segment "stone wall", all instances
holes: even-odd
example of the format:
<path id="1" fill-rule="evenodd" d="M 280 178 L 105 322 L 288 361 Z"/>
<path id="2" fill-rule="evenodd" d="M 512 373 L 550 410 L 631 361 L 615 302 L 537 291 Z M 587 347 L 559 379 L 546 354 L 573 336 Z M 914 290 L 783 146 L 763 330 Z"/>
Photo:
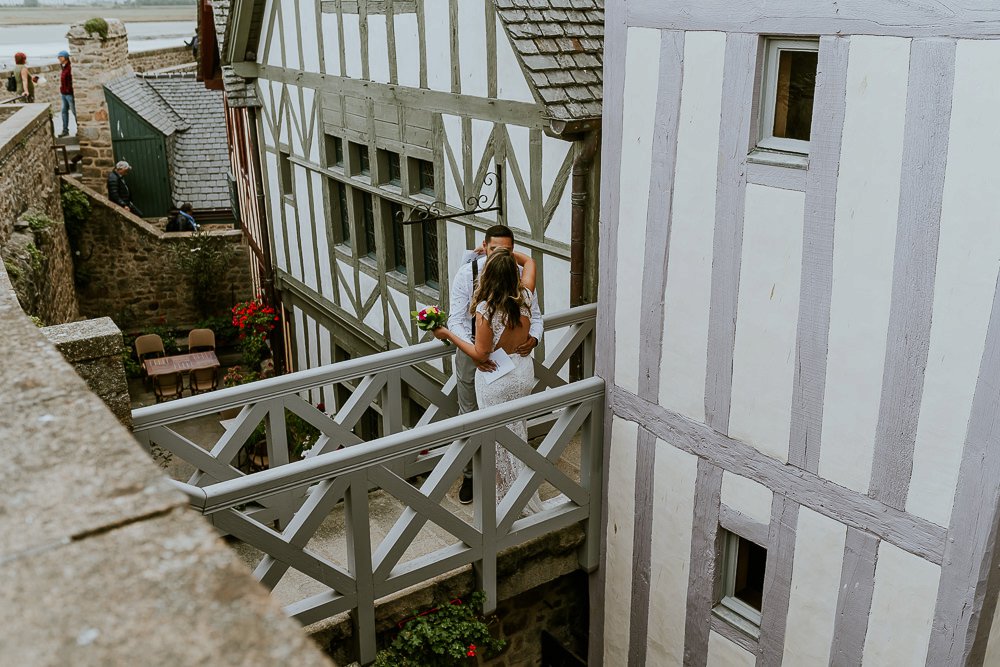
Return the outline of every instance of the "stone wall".
<path id="1" fill-rule="evenodd" d="M 130 400 L 127 379 L 122 361 L 123 343 L 122 333 L 110 318 L 100 318 L 52 326 L 43 328 L 42 332 L 87 384 L 91 391 L 99 397 L 125 427 L 131 429 L 132 425 Z"/>
<path id="2" fill-rule="evenodd" d="M 66 177 L 65 181 L 85 193 L 91 204 L 91 217 L 82 227 L 77 267 L 78 291 L 81 312 L 88 317 L 111 316 L 123 326 L 136 329 L 160 324 L 189 325 L 204 319 L 193 304 L 193 291 L 189 277 L 177 267 L 177 250 L 186 251 L 193 235 L 187 232 L 169 233 L 113 204 L 103 195 Z M 223 237 L 231 243 L 235 251 L 228 272 L 215 286 L 225 308 L 249 297 L 251 290 L 248 253 L 239 230 L 206 231 L 207 235 Z"/>
<path id="3" fill-rule="evenodd" d="M 137 52 L 129 52 L 127 56 L 128 62 L 136 72 L 143 72 L 195 62 L 190 47 L 181 46 Z M 52 113 L 58 113 L 61 108 L 61 102 L 59 88 L 61 66 L 58 62 L 41 65 L 32 65 L 29 58 L 29 67 L 33 73 L 45 77 L 46 83 L 36 85 L 35 103 L 53 104 Z M 11 70 L 0 70 L 0 81 L 5 81 Z M 74 79 L 77 76 L 74 59 Z M 80 104 L 78 99 L 77 106 L 79 111 Z"/>
<path id="4" fill-rule="evenodd" d="M 295 623 L 288 618 L 204 518 L 189 510 L 187 499 L 178 493 L 115 417 L 23 313 L 0 266 L 0 326 L 9 345 L 0 372 L 0 457 L 0 486 L 4 494 L 0 523 L 0 582 L 4 602 L 0 606 L 0 652 L 4 665 L 71 665 L 79 667 L 114 665 L 292 665 L 308 667 L 331 664 Z"/>
<path id="5" fill-rule="evenodd" d="M 485 667 L 519 667 L 527 665 L 541 665 L 541 630 L 546 630 L 578 656 L 586 656 L 588 617 L 588 576 L 578 569 L 577 551 L 584 541 L 584 531 L 578 525 L 544 536 L 504 551 L 497 560 L 498 604 L 494 634 L 508 641 L 508 646 L 502 654 L 490 660 L 480 658 L 474 663 Z M 376 606 L 376 620 L 381 646 L 387 645 L 397 633 L 397 623 L 444 601 L 466 597 L 474 591 L 475 581 L 471 568 L 466 567 L 378 602 Z M 351 620 L 346 613 L 307 627 L 306 631 L 322 646 L 338 665 L 350 665 L 357 657 Z"/>
<path id="6" fill-rule="evenodd" d="M 74 320 L 79 315 L 73 280 L 73 264 L 62 216 L 59 179 L 55 175 L 55 155 L 52 149 L 53 136 L 46 106 L 41 104 L 0 107 L 5 117 L 0 124 L 0 255 L 15 281 L 22 309 L 50 325 Z M 35 219 L 29 225 L 28 218 Z"/>

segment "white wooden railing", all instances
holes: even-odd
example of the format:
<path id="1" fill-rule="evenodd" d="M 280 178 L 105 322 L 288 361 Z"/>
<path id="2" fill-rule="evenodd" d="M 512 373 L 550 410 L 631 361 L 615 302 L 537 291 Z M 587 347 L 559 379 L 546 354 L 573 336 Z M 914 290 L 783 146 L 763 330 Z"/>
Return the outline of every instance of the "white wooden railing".
<path id="1" fill-rule="evenodd" d="M 587 536 L 580 554 L 580 566 L 590 571 L 598 565 L 604 381 L 593 377 L 594 306 L 588 306 L 545 317 L 547 336 L 563 328 L 564 336 L 536 366 L 537 385 L 532 396 L 457 417 L 453 379 L 440 390 L 415 365 L 454 353 L 454 349 L 432 342 L 133 411 L 134 432 L 142 444 L 162 447 L 196 467 L 196 473 L 178 485 L 218 528 L 266 554 L 255 570 L 255 577 L 272 590 L 291 568 L 322 584 L 323 592 L 292 602 L 285 610 L 306 625 L 345 611 L 354 614 L 359 657 L 364 665 L 375 658 L 374 600 L 472 563 L 489 612 L 496 606 L 496 559 L 500 550 L 576 523 L 583 523 Z M 348 562 L 343 566 L 305 547 L 326 517 L 343 501 Z M 198 444 L 178 433 L 176 424 L 234 407 L 242 409 L 215 444 Z M 379 487 L 405 507 L 385 538 L 372 549 L 369 516 L 369 492 Z M 321 434 L 305 459 L 289 463 L 284 423 L 286 409 L 315 426 Z M 247 475 L 232 464 L 256 426 L 266 424 L 270 469 Z M 472 524 L 453 513 L 454 505 L 442 504 L 448 489 L 471 459 L 475 480 Z M 500 504 L 495 503 L 495 442 L 519 458 L 527 467 Z M 402 557 L 428 520 L 445 530 L 454 542 L 433 552 L 403 562 Z M 309 390 L 333 385 L 352 386 L 350 397 L 329 416 L 303 398 Z M 353 430 L 365 410 L 374 407 L 380 411 L 383 437 L 365 443 Z M 570 478 L 556 466 L 572 437 L 580 435 L 579 480 Z M 416 423 L 407 429 L 402 422 L 402 398 L 418 394 L 429 406 Z M 505 425 L 524 418 L 545 434 L 537 448 L 514 435 Z M 538 514 L 523 516 L 528 501 L 545 481 L 559 492 Z M 560 374 L 579 349 L 585 378 L 568 384 Z M 418 488 L 406 481 L 419 473 L 427 476 Z"/>

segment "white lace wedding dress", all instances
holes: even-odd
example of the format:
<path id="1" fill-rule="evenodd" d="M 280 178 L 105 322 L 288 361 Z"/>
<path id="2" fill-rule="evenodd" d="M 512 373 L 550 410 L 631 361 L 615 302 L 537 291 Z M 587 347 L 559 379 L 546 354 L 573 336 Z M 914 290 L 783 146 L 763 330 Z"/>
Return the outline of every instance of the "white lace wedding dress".
<path id="1" fill-rule="evenodd" d="M 502 377 L 489 384 L 485 380 L 486 374 L 477 369 L 475 377 L 475 385 L 477 401 L 480 408 L 486 408 L 529 395 L 534 383 L 533 361 L 531 357 L 513 354 L 509 356 L 514 364 L 514 369 Z M 496 444 L 496 501 L 498 505 L 526 465 L 505 448 Z M 505 319 L 501 313 L 495 313 L 490 323 L 493 333 L 492 349 L 496 349 L 497 344 L 506 327 Z M 524 514 L 534 514 L 544 509 L 537 490 L 529 500 Z M 522 420 L 506 425 L 516 436 L 527 442 L 526 421 Z M 530 293 L 525 290 L 526 306 L 521 306 L 521 316 L 530 318 Z M 486 302 L 480 302 L 476 308 L 476 312 L 486 317 Z"/>

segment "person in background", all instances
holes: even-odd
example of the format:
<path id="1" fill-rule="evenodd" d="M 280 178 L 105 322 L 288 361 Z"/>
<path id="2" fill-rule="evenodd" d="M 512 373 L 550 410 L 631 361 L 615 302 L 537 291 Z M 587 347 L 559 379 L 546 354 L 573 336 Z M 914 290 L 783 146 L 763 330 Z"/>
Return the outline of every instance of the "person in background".
<path id="1" fill-rule="evenodd" d="M 69 115 L 71 111 L 75 121 L 77 117 L 75 109 L 75 104 L 73 87 L 72 70 L 69 53 L 64 50 L 59 52 L 57 56 L 61 66 L 60 81 L 61 111 L 62 129 L 58 137 L 65 137 L 69 135 Z"/>
<path id="2" fill-rule="evenodd" d="M 114 203 L 128 209 L 133 213 L 140 216 L 142 215 L 141 211 L 134 205 L 131 199 L 130 191 L 125 181 L 125 177 L 131 170 L 129 163 L 123 160 L 118 162 L 113 170 L 108 174 L 107 185 L 108 198 Z"/>
<path id="3" fill-rule="evenodd" d="M 13 72 L 17 82 L 17 86 L 16 93 L 21 97 L 19 101 L 26 103 L 30 103 L 34 102 L 35 84 L 39 77 L 32 75 L 27 65 L 27 56 L 22 51 L 14 54 L 15 64 Z"/>
<path id="4" fill-rule="evenodd" d="M 198 231 L 200 227 L 196 222 L 193 216 L 193 206 L 189 203 L 183 203 L 180 207 L 168 222 L 165 231 L 169 232 L 192 231 Z"/>

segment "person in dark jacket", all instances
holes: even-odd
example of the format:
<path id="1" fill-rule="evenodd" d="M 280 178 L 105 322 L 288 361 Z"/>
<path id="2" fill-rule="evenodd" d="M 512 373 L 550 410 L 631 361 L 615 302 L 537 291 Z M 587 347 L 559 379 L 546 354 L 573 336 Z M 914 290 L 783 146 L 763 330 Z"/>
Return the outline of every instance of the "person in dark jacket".
<path id="1" fill-rule="evenodd" d="M 140 216 L 142 215 L 141 211 L 135 206 L 131 199 L 130 191 L 125 181 L 125 177 L 131 170 L 129 163 L 125 161 L 119 161 L 112 172 L 109 173 L 107 181 L 108 198 L 114 203 L 128 209 L 133 213 Z"/>
<path id="2" fill-rule="evenodd" d="M 69 114 L 71 110 L 75 121 L 76 119 L 75 102 L 73 89 L 72 70 L 69 53 L 64 50 L 58 53 L 58 59 L 61 65 L 60 80 L 61 111 L 62 129 L 58 137 L 65 137 L 69 135 Z"/>
<path id="3" fill-rule="evenodd" d="M 200 227 L 196 222 L 193 216 L 193 206 L 189 203 L 185 203 L 180 206 L 179 210 L 171 211 L 172 214 L 169 220 L 165 231 L 169 232 L 192 231 L 198 231 Z"/>

